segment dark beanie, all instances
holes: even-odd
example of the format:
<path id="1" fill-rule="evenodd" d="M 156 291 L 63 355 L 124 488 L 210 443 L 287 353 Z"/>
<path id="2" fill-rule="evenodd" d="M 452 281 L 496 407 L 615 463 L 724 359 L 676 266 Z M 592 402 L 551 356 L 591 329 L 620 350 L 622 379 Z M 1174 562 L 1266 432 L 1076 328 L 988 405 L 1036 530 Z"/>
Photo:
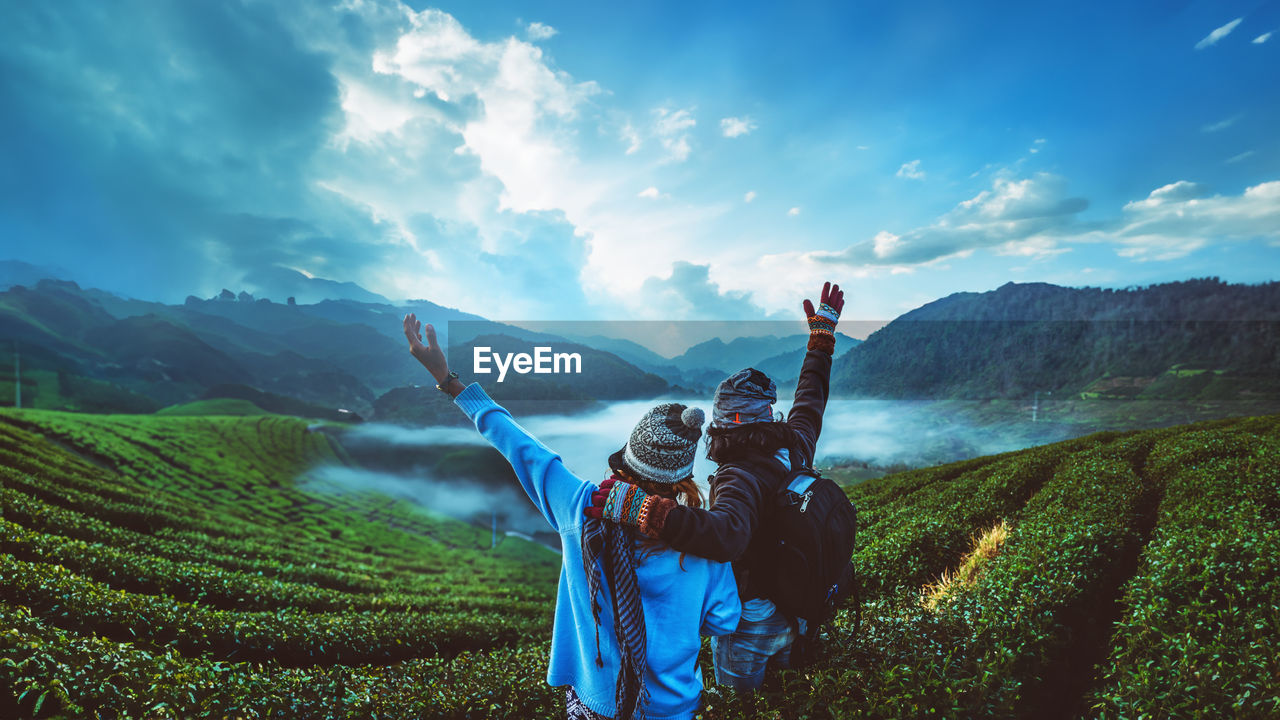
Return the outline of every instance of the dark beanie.
<path id="1" fill-rule="evenodd" d="M 701 409 L 676 403 L 665 403 L 648 410 L 634 428 L 625 446 L 609 458 L 610 466 L 641 479 L 657 483 L 674 484 L 692 476 L 697 443 L 700 438 L 704 414 Z"/>
<path id="2" fill-rule="evenodd" d="M 746 368 L 735 373 L 727 378 L 718 385 L 714 395 L 712 420 L 711 425 L 716 428 L 729 428 L 744 424 L 760 422 L 772 422 L 774 418 L 772 406 L 777 400 L 776 385 L 766 374 L 753 368 Z"/>

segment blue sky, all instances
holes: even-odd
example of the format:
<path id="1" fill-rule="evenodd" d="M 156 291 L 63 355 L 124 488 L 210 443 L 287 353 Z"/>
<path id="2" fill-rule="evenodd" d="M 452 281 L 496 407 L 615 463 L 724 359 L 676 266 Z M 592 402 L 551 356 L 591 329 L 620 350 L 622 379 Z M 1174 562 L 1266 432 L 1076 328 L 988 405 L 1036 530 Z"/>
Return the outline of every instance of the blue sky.
<path id="1" fill-rule="evenodd" d="M 80 283 L 167 302 L 229 288 L 271 293 L 266 269 L 277 265 L 360 285 L 395 299 L 424 298 L 501 320 L 789 318 L 802 298 L 829 277 L 847 287 L 848 316 L 885 320 L 951 292 L 990 290 L 1009 281 L 1121 287 L 1210 275 L 1237 282 L 1275 280 L 1280 247 L 1280 5 L 1274 2 L 994 3 L 555 3 L 193 2 L 9 2 L 0 32 L 0 256 L 64 268 Z"/>

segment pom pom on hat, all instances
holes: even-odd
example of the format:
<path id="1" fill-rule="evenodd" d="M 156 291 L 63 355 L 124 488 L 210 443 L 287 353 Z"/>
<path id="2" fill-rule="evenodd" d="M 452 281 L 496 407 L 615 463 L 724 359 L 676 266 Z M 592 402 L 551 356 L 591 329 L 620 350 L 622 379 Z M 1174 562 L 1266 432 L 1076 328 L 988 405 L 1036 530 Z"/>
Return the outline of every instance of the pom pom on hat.
<path id="1" fill-rule="evenodd" d="M 695 454 L 705 416 L 703 410 L 677 403 L 663 403 L 647 411 L 633 430 L 624 448 L 610 456 L 609 463 L 612 468 L 651 482 L 673 484 L 692 476 Z"/>

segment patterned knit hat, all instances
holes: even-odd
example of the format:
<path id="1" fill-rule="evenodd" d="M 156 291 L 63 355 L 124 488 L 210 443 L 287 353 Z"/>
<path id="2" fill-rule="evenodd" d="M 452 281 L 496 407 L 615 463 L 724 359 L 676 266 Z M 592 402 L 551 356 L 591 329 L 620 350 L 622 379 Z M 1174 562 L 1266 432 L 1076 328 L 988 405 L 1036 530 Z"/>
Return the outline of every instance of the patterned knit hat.
<path id="1" fill-rule="evenodd" d="M 611 468 L 651 482 L 673 484 L 692 476 L 696 448 L 705 416 L 701 409 L 676 403 L 665 403 L 648 410 L 634 428 L 625 446 L 609 458 Z"/>
<path id="2" fill-rule="evenodd" d="M 746 368 L 735 373 L 724 380 L 717 387 L 713 401 L 712 428 L 728 428 L 750 423 L 775 421 L 772 406 L 777 399 L 776 384 L 764 373 L 753 368 Z"/>

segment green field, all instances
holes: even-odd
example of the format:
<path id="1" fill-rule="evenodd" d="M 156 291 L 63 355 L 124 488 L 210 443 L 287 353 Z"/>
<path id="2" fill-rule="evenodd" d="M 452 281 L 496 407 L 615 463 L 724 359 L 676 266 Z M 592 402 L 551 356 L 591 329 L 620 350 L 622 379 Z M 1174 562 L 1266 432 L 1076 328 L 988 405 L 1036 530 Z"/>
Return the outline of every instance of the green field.
<path id="1" fill-rule="evenodd" d="M 563 696 L 544 683 L 558 555 L 511 537 L 491 551 L 487 531 L 372 494 L 321 495 L 298 488 L 294 478 L 317 462 L 350 462 L 342 448 L 302 420 L 279 416 L 108 416 L 25 410 L 0 413 L 0 717 L 279 718 L 561 717 Z M 1055 444 L 871 479 L 847 489 L 861 510 L 857 564 L 863 585 L 862 629 L 854 635 L 852 612 L 842 611 L 827 643 L 826 659 L 800 673 L 786 673 L 750 698 L 712 690 L 704 716 L 717 718 L 926 717 L 1275 717 L 1280 715 L 1280 562 L 1280 415 L 1130 432 L 1106 432 Z M 950 592 L 930 610 L 921 604 L 921 590 L 964 561 L 974 535 L 1004 519 L 1009 536 L 971 582 Z"/>

